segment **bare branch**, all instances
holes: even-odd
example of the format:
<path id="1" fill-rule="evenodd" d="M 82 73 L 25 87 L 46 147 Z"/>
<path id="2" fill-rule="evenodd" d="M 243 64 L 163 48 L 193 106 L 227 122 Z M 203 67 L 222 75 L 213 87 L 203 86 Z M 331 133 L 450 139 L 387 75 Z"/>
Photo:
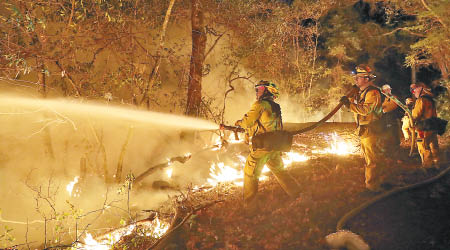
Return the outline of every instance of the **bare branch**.
<path id="1" fill-rule="evenodd" d="M 165 39 L 166 30 L 170 15 L 171 15 L 172 8 L 174 4 L 175 0 L 170 0 L 170 1 L 164 20 L 160 36 L 160 41 L 159 48 L 157 52 L 157 61 L 150 75 L 150 78 L 147 84 L 143 94 L 144 94 L 140 103 L 141 104 L 148 99 L 148 94 L 150 87 L 154 84 L 156 77 L 158 73 L 161 60 L 161 53 L 163 49 L 164 45 Z M 147 102 L 147 109 L 149 105 Z"/>
<path id="2" fill-rule="evenodd" d="M 422 3 L 425 8 L 432 13 L 441 24 L 446 28 L 447 28 L 447 26 L 439 16 L 426 4 L 425 0 L 421 0 Z"/>
<path id="3" fill-rule="evenodd" d="M 169 236 L 175 231 L 183 225 L 192 215 L 201 210 L 209 207 L 215 204 L 222 202 L 224 202 L 224 200 L 217 200 L 199 207 L 191 210 L 192 211 L 188 213 L 179 224 L 173 227 L 171 226 L 173 228 L 168 231 L 154 243 L 147 249 L 152 249 L 156 247 L 161 241 L 165 239 Z"/>
<path id="4" fill-rule="evenodd" d="M 218 36 L 207 52 L 205 54 L 205 59 L 207 58 L 210 53 L 214 48 L 217 45 L 218 41 L 227 33 L 223 33 L 219 35 Z"/>
<path id="5" fill-rule="evenodd" d="M 405 28 L 399 27 L 401 28 L 397 28 L 392 31 L 391 31 L 387 33 L 382 34 L 381 36 L 385 36 L 390 35 L 397 32 L 397 31 L 402 30 L 407 32 L 413 35 L 421 37 L 426 37 L 425 35 L 413 32 L 407 28 Z"/>

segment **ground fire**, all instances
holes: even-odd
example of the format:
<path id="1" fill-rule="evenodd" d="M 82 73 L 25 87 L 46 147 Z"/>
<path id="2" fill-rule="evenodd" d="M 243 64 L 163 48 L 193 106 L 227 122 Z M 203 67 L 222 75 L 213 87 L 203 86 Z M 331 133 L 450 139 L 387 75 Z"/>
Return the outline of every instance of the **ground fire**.
<path id="1" fill-rule="evenodd" d="M 449 122 L 450 118 L 450 1 L 446 0 L 331 0 L 309 1 L 296 0 L 230 1 L 206 0 L 0 0 L 0 250 L 79 250 L 215 249 L 222 250 L 265 249 L 429 250 L 450 249 L 450 205 Z"/>

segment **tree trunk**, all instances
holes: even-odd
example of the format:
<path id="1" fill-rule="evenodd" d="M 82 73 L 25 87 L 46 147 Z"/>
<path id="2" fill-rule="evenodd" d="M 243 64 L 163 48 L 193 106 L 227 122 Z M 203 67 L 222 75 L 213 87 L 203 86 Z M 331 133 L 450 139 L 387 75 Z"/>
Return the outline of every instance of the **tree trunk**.
<path id="1" fill-rule="evenodd" d="M 445 47 L 445 45 L 443 45 L 443 46 L 439 47 L 437 53 L 435 53 L 432 55 L 434 60 L 437 64 L 441 72 L 441 77 L 444 79 L 448 79 L 449 77 L 449 71 L 450 67 L 448 58 L 447 57 L 448 54 L 445 52 L 449 50 L 449 49 Z"/>
<path id="2" fill-rule="evenodd" d="M 201 6 L 200 0 L 191 0 L 192 6 L 191 18 L 192 30 L 192 52 L 190 66 L 190 71 L 188 83 L 188 94 L 187 99 L 186 114 L 190 116 L 199 116 L 200 111 L 201 97 L 201 85 L 203 66 L 204 61 L 205 57 L 206 41 L 206 34 L 204 24 L 204 15 Z"/>
<path id="3" fill-rule="evenodd" d="M 38 80 L 40 91 L 43 97 L 46 98 L 47 93 L 45 72 L 45 68 L 44 64 L 42 64 L 38 73 Z"/>

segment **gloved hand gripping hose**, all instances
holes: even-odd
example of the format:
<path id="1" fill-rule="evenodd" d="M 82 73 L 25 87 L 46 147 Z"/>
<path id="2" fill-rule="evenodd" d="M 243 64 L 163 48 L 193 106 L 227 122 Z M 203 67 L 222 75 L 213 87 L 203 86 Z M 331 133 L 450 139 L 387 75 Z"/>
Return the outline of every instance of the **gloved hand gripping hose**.
<path id="1" fill-rule="evenodd" d="M 299 130 L 286 132 L 291 134 L 292 136 L 297 134 L 304 133 L 311 130 L 316 128 L 322 125 L 334 115 L 344 104 L 342 100 L 339 103 L 332 111 L 319 121 L 308 127 Z M 230 130 L 234 132 L 237 137 L 236 133 L 238 132 L 242 132 L 246 131 L 242 128 L 237 126 L 229 126 L 222 124 L 220 124 L 220 129 Z M 351 97 L 358 93 L 359 89 L 357 86 L 353 85 L 351 89 L 347 92 L 345 96 L 350 97 Z"/>
<path id="2" fill-rule="evenodd" d="M 293 136 L 294 135 L 306 132 L 318 127 L 322 125 L 336 113 L 344 104 L 341 100 L 339 103 L 332 111 L 319 121 L 308 127 L 298 130 L 292 132 Z M 359 88 L 355 85 L 353 85 L 351 89 L 347 92 L 345 96 L 350 97 L 354 96 L 355 95 L 359 92 Z"/>

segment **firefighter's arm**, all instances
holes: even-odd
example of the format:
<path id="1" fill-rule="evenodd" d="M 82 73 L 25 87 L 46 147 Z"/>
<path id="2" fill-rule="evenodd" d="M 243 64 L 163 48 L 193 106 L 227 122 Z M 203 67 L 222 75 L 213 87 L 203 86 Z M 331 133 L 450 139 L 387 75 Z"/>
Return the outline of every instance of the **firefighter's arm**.
<path id="1" fill-rule="evenodd" d="M 254 103 L 251 108 L 244 116 L 239 125 L 243 128 L 246 129 L 251 128 L 256 122 L 260 117 L 262 113 L 264 110 L 264 106 L 258 101 Z"/>
<path id="2" fill-rule="evenodd" d="M 352 103 L 350 105 L 350 110 L 355 113 L 358 114 L 363 115 L 367 115 L 374 111 L 376 107 L 381 101 L 381 97 L 376 90 L 372 90 L 368 92 L 367 92 L 364 103 L 356 103 L 358 104 Z"/>
<path id="3" fill-rule="evenodd" d="M 414 121 L 416 121 L 423 115 L 424 109 L 424 104 L 422 98 L 418 98 L 420 99 L 417 99 L 414 107 L 412 111 L 412 116 Z"/>

